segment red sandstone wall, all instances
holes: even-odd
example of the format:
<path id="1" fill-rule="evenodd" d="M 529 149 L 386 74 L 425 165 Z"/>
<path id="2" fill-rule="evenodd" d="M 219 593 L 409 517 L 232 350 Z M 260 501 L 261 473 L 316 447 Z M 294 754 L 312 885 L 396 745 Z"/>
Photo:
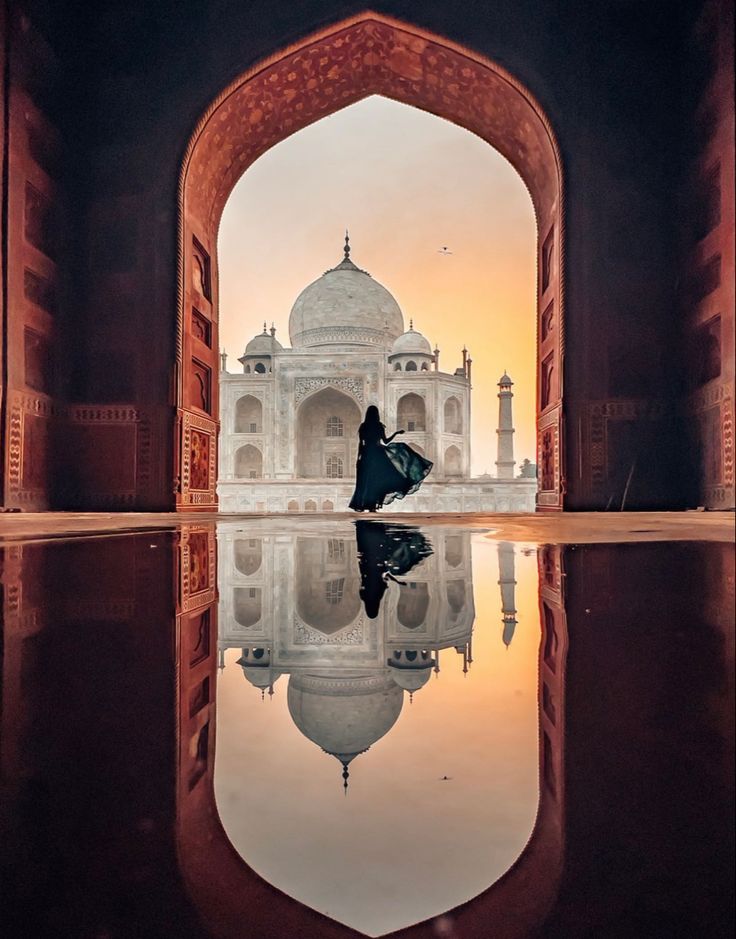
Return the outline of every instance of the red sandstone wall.
<path id="1" fill-rule="evenodd" d="M 692 59 L 687 81 L 693 85 L 692 122 L 694 128 L 687 157 L 683 198 L 683 272 L 680 286 L 686 367 L 686 410 L 690 434 L 689 445 L 693 457 L 697 503 L 717 510 L 735 507 L 733 452 L 734 375 L 734 322 L 736 303 L 734 268 L 735 225 L 734 86 L 733 4 L 726 0 L 707 0 L 692 30 Z"/>

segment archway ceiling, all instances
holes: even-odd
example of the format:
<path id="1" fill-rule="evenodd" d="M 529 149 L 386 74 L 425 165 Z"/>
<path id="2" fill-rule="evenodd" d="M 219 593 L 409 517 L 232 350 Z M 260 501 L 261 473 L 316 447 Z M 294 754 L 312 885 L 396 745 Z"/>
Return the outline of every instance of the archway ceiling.
<path id="1" fill-rule="evenodd" d="M 527 92 L 499 68 L 460 49 L 435 40 L 408 27 L 369 14 L 335 31 L 321 34 L 247 74 L 227 89 L 208 111 L 193 138 L 185 172 L 185 210 L 190 221 L 215 234 L 228 195 L 249 165 L 267 150 L 296 131 L 374 93 L 412 105 L 462 126 L 491 143 L 516 168 L 530 191 L 539 222 L 546 220 L 554 209 L 558 194 L 559 164 L 556 147 L 548 123 Z"/>

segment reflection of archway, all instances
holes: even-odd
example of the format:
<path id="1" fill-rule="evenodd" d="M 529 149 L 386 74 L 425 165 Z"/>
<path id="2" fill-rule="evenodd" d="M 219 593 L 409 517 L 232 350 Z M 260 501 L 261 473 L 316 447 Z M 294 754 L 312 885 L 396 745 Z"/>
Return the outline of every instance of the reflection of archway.
<path id="1" fill-rule="evenodd" d="M 462 434 L 463 430 L 463 426 L 461 405 L 459 401 L 456 397 L 452 396 L 445 401 L 444 408 L 444 432 L 454 434 Z"/>
<path id="2" fill-rule="evenodd" d="M 178 855 L 191 898 L 205 923 L 216 923 L 218 939 L 241 939 L 243 922 L 247 920 L 255 930 L 268 931 L 268 923 L 278 922 L 283 932 L 292 935 L 318 935 L 327 939 L 351 939 L 355 931 L 312 910 L 271 886 L 250 868 L 234 848 L 218 814 L 213 783 L 215 759 L 213 734 L 208 751 L 195 746 L 214 718 L 215 702 L 193 714 L 192 704 L 203 679 L 203 670 L 210 667 L 204 680 L 214 686 L 216 671 L 217 616 L 207 617 L 207 646 L 214 652 L 194 670 L 191 665 L 191 647 L 181 642 L 177 679 L 179 707 L 178 740 L 179 745 L 176 832 Z M 562 548 L 547 545 L 541 552 L 539 594 L 542 639 L 539 660 L 539 807 L 533 831 L 519 858 L 499 880 L 465 903 L 446 914 L 458 934 L 469 939 L 487 939 L 490 924 L 497 939 L 523 939 L 537 932 L 548 916 L 558 894 L 562 870 L 566 798 L 564 750 L 567 627 L 563 590 Z M 417 939 L 437 939 L 437 918 L 424 921 L 402 932 Z M 326 556 L 340 557 L 342 539 L 335 539 Z M 180 617 L 181 636 L 189 629 L 191 616 Z M 223 893 L 222 883 L 232 884 L 233 889 Z M 554 645 L 554 656 L 544 653 Z M 555 643 L 546 638 L 553 631 Z"/>
<path id="3" fill-rule="evenodd" d="M 420 395 L 413 393 L 403 395 L 399 400 L 397 408 L 397 426 L 410 432 L 415 431 L 426 431 L 426 411 L 424 399 Z"/>
<path id="4" fill-rule="evenodd" d="M 560 438 L 562 391 L 561 338 L 564 320 L 561 264 L 564 232 L 562 228 L 562 176 L 558 148 L 546 116 L 531 94 L 497 64 L 438 36 L 373 13 L 363 13 L 299 43 L 239 77 L 213 102 L 190 139 L 180 175 L 179 214 L 180 335 L 189 336 L 191 313 L 202 296 L 202 277 L 193 277 L 195 264 L 204 272 L 213 329 L 212 348 L 217 350 L 217 278 L 216 239 L 220 216 L 234 184 L 260 154 L 299 129 L 371 94 L 382 95 L 447 119 L 482 137 L 508 159 L 525 181 L 536 210 L 539 252 L 538 313 L 554 304 L 556 315 L 549 331 L 538 347 L 538 361 L 553 355 L 556 377 L 547 406 L 538 408 L 539 463 L 544 455 L 554 468 L 543 478 L 550 490 L 539 494 L 540 507 L 561 508 L 561 466 L 565 444 Z M 213 409 L 211 425 L 206 426 L 187 392 L 196 360 L 179 355 L 179 414 L 184 428 L 198 421 L 199 435 L 208 430 L 214 451 L 217 415 Z M 190 496 L 185 476 L 178 504 L 202 503 L 201 497 Z M 184 463 L 196 458 L 203 462 L 207 448 L 193 446 Z M 188 448 L 190 437 L 184 433 L 183 444 Z"/>
<path id="5" fill-rule="evenodd" d="M 428 584 L 421 582 L 410 582 L 401 586 L 397 609 L 397 618 L 404 627 L 410 629 L 415 629 L 422 625 L 425 621 L 429 605 L 429 593 Z"/>
<path id="6" fill-rule="evenodd" d="M 238 478 L 261 478 L 263 470 L 263 459 L 261 451 L 250 443 L 236 450 L 235 457 L 235 470 L 234 475 Z"/>
<path id="7" fill-rule="evenodd" d="M 236 402 L 235 415 L 235 433 L 262 433 L 262 405 L 261 401 L 252 395 L 247 395 L 242 397 Z"/>
<path id="8" fill-rule="evenodd" d="M 462 458 L 460 450 L 456 446 L 452 445 L 446 450 L 445 454 L 444 465 L 445 475 L 449 477 L 457 477 L 462 475 Z"/>
<path id="9" fill-rule="evenodd" d="M 320 478 L 339 479 L 353 477 L 357 447 L 357 432 L 361 419 L 360 411 L 355 401 L 343 392 L 327 387 L 308 397 L 299 407 L 296 417 L 297 443 L 297 475 L 301 478 Z"/>
<path id="10" fill-rule="evenodd" d="M 447 535 L 445 538 L 445 561 L 451 568 L 456 568 L 462 563 L 463 557 L 463 539 L 461 535 Z"/>
<path id="11" fill-rule="evenodd" d="M 234 617 L 241 626 L 248 628 L 256 624 L 261 619 L 262 601 L 262 592 L 260 587 L 238 587 L 233 590 L 233 599 Z"/>
<path id="12" fill-rule="evenodd" d="M 247 576 L 251 576 L 259 570 L 262 562 L 262 538 L 252 539 L 237 538 L 234 543 L 234 559 L 237 570 L 241 573 Z"/>
<path id="13" fill-rule="evenodd" d="M 298 614 L 305 623 L 324 634 L 332 635 L 355 621 L 361 609 L 359 573 L 354 539 L 336 538 L 325 539 L 309 538 L 297 538 L 295 566 L 296 574 L 296 607 Z"/>

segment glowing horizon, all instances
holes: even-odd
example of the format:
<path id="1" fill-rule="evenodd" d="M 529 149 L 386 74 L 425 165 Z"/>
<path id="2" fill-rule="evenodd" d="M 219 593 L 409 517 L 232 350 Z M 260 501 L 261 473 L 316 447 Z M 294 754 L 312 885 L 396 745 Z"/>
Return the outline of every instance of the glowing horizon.
<path id="1" fill-rule="evenodd" d="M 341 260 L 345 228 L 349 228 L 353 260 L 396 296 L 408 329 L 410 320 L 440 352 L 440 370 L 451 373 L 461 364 L 464 344 L 473 359 L 472 473 L 495 472 L 498 377 L 507 370 L 514 381 L 515 459 L 518 467 L 525 457 L 535 461 L 536 320 L 536 229 L 532 203 L 520 176 L 502 156 L 470 132 L 410 106 L 373 96 L 315 123 L 279 143 L 257 160 L 236 185 L 223 213 L 219 239 L 220 301 L 220 341 L 229 355 L 229 371 L 240 370 L 236 360 L 251 337 L 273 322 L 282 343 L 287 344 L 289 312 L 301 290 Z"/>

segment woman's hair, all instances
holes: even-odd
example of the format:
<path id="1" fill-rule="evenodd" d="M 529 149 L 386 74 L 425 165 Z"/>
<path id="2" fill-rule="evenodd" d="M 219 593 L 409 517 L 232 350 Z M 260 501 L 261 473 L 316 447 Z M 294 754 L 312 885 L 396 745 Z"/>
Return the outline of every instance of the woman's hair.
<path id="1" fill-rule="evenodd" d="M 380 424 L 380 415 L 377 406 L 373 405 L 369 405 L 367 409 L 365 415 L 364 423 L 369 424 Z"/>

